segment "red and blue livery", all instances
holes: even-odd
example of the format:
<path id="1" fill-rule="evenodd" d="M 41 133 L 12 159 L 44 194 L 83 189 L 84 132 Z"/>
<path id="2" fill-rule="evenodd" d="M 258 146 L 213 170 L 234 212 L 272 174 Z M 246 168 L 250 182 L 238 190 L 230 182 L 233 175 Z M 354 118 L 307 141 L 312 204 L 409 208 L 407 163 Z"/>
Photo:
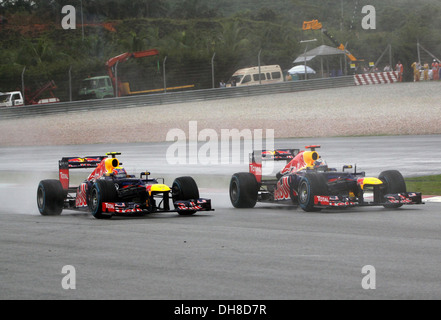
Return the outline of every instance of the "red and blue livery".
<path id="1" fill-rule="evenodd" d="M 137 177 L 128 174 L 116 156 L 121 154 L 113 152 L 103 156 L 75 157 L 63 157 L 59 162 L 59 180 L 40 180 L 37 191 L 37 203 L 39 211 L 42 215 L 60 215 L 64 209 L 90 211 L 93 216 L 98 219 L 106 219 L 117 215 L 128 216 L 143 215 L 158 212 L 176 212 L 181 215 L 192 215 L 197 212 L 204 211 L 213 211 L 210 199 L 200 198 L 198 186 L 193 178 L 188 176 L 176 178 L 171 187 L 164 184 L 164 178 L 151 178 L 148 171 L 143 172 Z M 84 181 L 77 187 L 70 187 L 70 171 L 76 169 L 90 169 L 94 169 Z M 169 205 L 171 200 L 173 208 Z M 162 179 L 162 183 L 158 182 Z"/>
<path id="2" fill-rule="evenodd" d="M 316 150 L 321 147 L 317 145 L 306 146 L 304 151 L 297 149 L 282 149 L 271 151 L 255 151 L 250 154 L 249 172 L 236 173 L 231 178 L 229 191 L 232 204 L 237 208 L 254 208 L 257 202 L 299 205 L 305 211 L 310 212 L 328 208 L 343 208 L 361 206 L 383 206 L 387 208 L 398 208 L 404 205 L 422 204 L 422 194 L 415 192 L 407 192 L 405 180 L 400 172 L 396 170 L 388 170 L 381 172 L 378 177 L 366 177 L 364 172 L 357 172 L 357 168 L 350 165 L 343 166 L 342 170 L 330 168 Z M 262 165 L 263 161 L 286 161 L 285 167 L 273 176 L 262 176 Z M 352 172 L 347 171 L 354 168 Z"/>

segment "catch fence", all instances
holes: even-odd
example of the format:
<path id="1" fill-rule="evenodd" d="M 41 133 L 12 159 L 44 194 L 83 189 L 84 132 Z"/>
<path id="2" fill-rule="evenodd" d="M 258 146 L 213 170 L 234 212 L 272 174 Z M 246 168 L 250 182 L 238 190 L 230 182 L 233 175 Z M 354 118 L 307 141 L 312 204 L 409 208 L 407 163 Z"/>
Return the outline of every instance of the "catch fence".
<path id="1" fill-rule="evenodd" d="M 287 93 L 311 90 L 325 89 L 355 86 L 354 76 L 342 76 L 344 77 L 327 78 L 298 81 L 289 81 L 273 84 L 248 86 L 208 89 L 161 93 L 129 96 L 96 100 L 77 101 L 49 104 L 23 106 L 19 107 L 9 107 L 0 109 L 0 119 L 6 119 L 39 116 L 60 113 L 81 112 L 95 110 L 112 110 L 139 107 L 158 106 L 162 105 L 198 101 L 204 101 L 242 97 L 273 94 L 280 93 Z"/>

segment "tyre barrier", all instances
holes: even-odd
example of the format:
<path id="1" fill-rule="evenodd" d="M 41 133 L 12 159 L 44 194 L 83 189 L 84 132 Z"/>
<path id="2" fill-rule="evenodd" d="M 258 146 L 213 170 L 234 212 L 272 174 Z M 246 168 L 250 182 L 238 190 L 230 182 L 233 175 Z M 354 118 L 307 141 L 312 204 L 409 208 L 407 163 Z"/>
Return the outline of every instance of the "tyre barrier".
<path id="1" fill-rule="evenodd" d="M 357 86 L 362 85 L 386 84 L 389 84 L 398 82 L 398 76 L 396 72 L 384 72 L 380 73 L 373 73 L 361 74 L 357 74 L 354 76 L 355 80 L 355 83 Z"/>

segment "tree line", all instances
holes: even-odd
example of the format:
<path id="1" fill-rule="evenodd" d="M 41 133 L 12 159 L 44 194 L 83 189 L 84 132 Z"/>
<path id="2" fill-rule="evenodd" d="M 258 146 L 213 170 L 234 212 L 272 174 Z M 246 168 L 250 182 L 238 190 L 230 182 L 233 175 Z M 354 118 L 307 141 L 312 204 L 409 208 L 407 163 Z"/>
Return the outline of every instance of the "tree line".
<path id="1" fill-rule="evenodd" d="M 284 70 L 291 68 L 293 60 L 305 50 L 305 45 L 300 41 L 316 38 L 315 46 L 322 44 L 333 45 L 318 31 L 305 32 L 300 29 L 304 20 L 320 19 L 329 31 L 356 56 L 367 61 L 375 61 L 390 43 L 393 49 L 393 62 L 402 61 L 407 69 L 407 80 L 411 79 L 410 65 L 417 58 L 416 45 L 418 41 L 435 54 L 441 55 L 441 22 L 435 17 L 441 14 L 441 4 L 436 1 L 427 0 L 419 2 L 404 0 L 373 0 L 368 2 L 377 8 L 377 30 L 363 30 L 360 26 L 362 1 L 354 0 L 331 1 L 275 0 L 270 2 L 261 0 L 235 2 L 231 0 L 75 0 L 2 0 L 0 4 L 0 14 L 6 18 L 10 27 L 0 27 L 2 49 L 0 53 L 0 91 L 13 90 L 21 85 L 21 74 L 25 66 L 27 84 L 38 86 L 36 78 L 40 82 L 55 80 L 59 86 L 62 96 L 67 97 L 66 76 L 70 69 L 75 86 L 85 77 L 106 73 L 104 66 L 107 59 L 122 53 L 157 48 L 161 55 L 154 59 L 138 60 L 136 66 L 127 65 L 127 71 L 146 70 L 161 84 L 162 64 L 167 56 L 167 69 L 172 79 L 182 78 L 191 71 L 200 70 L 201 75 L 192 75 L 192 82 L 198 81 L 198 88 L 211 87 L 211 60 L 215 54 L 216 81 L 227 80 L 236 69 L 257 64 L 257 56 L 261 51 L 261 64 L 280 64 Z M 78 15 L 77 24 L 81 21 L 79 15 L 80 4 L 82 4 L 85 25 L 83 38 L 80 26 L 75 30 L 61 30 L 60 23 L 62 16 L 61 9 L 66 5 L 75 5 Z M 115 28 L 115 33 L 102 27 L 103 22 L 111 23 Z"/>

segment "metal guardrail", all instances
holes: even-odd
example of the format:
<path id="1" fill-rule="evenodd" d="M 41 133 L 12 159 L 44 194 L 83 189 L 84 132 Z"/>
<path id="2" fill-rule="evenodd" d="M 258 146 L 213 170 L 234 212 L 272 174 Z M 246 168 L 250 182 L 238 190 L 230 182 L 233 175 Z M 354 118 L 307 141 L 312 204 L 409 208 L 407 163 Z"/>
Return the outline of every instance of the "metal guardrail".
<path id="1" fill-rule="evenodd" d="M 354 76 L 346 76 L 344 77 L 317 79 L 302 81 L 292 81 L 274 84 L 212 89 L 187 91 L 144 95 L 130 96 L 100 100 L 91 100 L 27 106 L 17 107 L 8 107 L 0 109 L 0 120 L 27 117 L 41 116 L 59 113 L 80 112 L 96 110 L 128 108 L 170 104 L 197 101 L 224 99 L 236 97 L 241 97 L 263 95 L 278 93 L 286 93 L 302 91 L 355 86 Z"/>

